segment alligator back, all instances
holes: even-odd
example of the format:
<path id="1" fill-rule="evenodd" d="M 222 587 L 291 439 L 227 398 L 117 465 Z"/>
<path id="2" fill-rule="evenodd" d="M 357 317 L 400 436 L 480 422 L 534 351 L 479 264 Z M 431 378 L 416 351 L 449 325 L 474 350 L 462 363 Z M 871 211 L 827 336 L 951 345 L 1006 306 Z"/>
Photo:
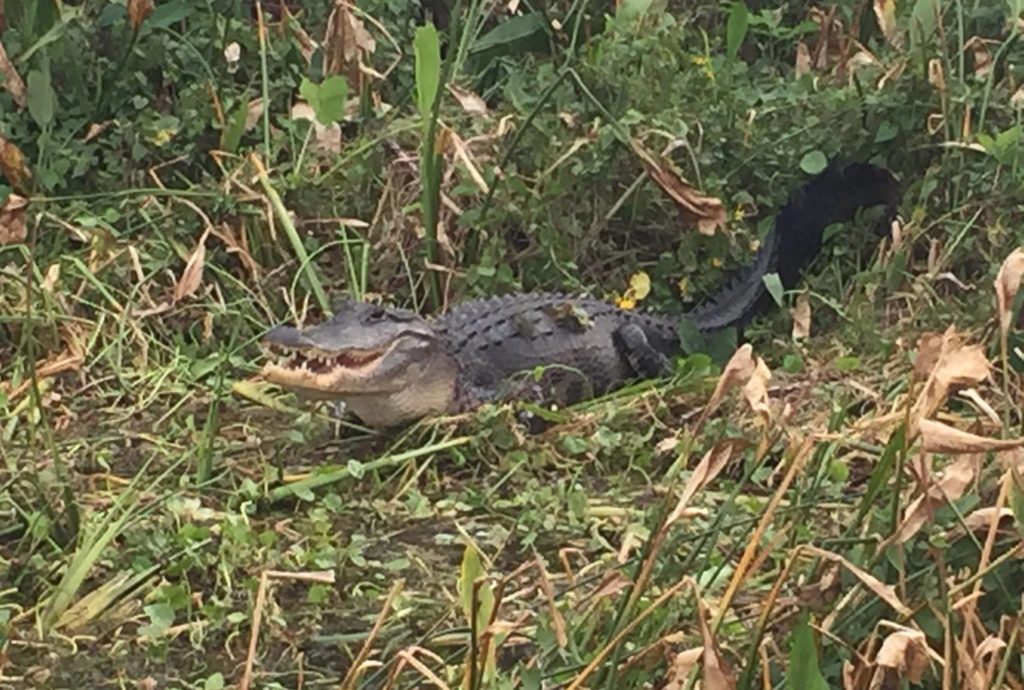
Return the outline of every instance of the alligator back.
<path id="1" fill-rule="evenodd" d="M 497 385 L 508 376 L 540 367 L 549 367 L 573 372 L 598 395 L 638 377 L 616 342 L 616 334 L 623 326 L 633 324 L 640 327 L 652 347 L 669 358 L 679 351 L 675 322 L 666 318 L 622 309 L 600 300 L 557 293 L 527 293 L 481 299 L 462 304 L 435 321 L 435 327 L 444 334 L 470 385 L 487 389 Z M 581 397 L 571 393 L 570 398 Z"/>

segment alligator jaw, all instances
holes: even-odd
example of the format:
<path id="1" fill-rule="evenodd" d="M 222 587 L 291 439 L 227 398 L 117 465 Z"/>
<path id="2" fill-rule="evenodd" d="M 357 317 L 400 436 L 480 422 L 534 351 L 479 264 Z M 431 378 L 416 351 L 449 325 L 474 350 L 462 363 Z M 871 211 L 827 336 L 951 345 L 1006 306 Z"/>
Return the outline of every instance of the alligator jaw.
<path id="1" fill-rule="evenodd" d="M 294 348 L 274 343 L 264 342 L 265 346 L 272 355 L 276 355 L 276 361 L 267 361 L 262 370 L 262 375 L 267 381 L 287 388 L 298 389 L 324 397 L 337 397 L 349 392 L 363 392 L 379 368 L 381 360 L 395 347 L 394 343 L 387 348 L 370 350 L 352 349 L 336 352 L 329 352 L 315 348 Z"/>

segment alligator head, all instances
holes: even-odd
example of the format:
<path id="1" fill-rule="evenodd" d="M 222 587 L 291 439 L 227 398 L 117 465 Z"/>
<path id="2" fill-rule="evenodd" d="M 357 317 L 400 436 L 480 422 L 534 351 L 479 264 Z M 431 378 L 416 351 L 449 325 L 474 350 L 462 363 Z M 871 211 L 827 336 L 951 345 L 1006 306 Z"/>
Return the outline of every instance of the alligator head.
<path id="1" fill-rule="evenodd" d="M 277 360 L 266 363 L 262 372 L 265 379 L 290 390 L 305 398 L 342 400 L 364 423 L 377 427 L 396 426 L 417 418 L 451 412 L 456 400 L 457 363 L 448 351 L 445 340 L 428 322 L 413 312 L 357 302 L 346 302 L 325 322 L 303 329 L 279 325 L 263 335 L 262 344 Z"/>

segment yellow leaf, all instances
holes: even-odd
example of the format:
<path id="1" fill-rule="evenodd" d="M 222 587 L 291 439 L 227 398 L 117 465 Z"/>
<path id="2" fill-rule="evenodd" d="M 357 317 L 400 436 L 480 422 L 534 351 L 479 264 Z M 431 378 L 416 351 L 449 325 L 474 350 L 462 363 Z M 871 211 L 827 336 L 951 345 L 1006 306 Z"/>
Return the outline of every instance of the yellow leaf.
<path id="1" fill-rule="evenodd" d="M 650 291 L 650 279 L 647 273 L 642 271 L 633 275 L 630 279 L 630 289 L 637 300 L 642 300 L 646 298 Z"/>
<path id="2" fill-rule="evenodd" d="M 629 286 L 624 295 L 616 299 L 616 303 L 620 308 L 629 310 L 635 308 L 637 303 L 647 297 L 650 291 L 650 278 L 645 272 L 641 271 L 631 276 Z"/>
<path id="3" fill-rule="evenodd" d="M 896 23 L 896 4 L 895 0 L 874 0 L 873 6 L 879 27 L 888 42 L 893 45 L 897 44 Z"/>
<path id="4" fill-rule="evenodd" d="M 19 148 L 12 142 L 0 136 L 0 173 L 18 193 L 27 196 L 31 193 L 33 177 L 26 158 Z"/>

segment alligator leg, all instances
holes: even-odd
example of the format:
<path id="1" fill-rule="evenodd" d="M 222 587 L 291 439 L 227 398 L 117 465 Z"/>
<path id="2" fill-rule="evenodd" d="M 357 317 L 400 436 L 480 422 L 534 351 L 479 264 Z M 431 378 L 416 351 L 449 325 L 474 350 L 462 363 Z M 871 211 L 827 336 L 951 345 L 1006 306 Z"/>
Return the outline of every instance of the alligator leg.
<path id="1" fill-rule="evenodd" d="M 625 324 L 615 331 L 614 337 L 618 348 L 636 374 L 644 378 L 654 378 L 671 375 L 673 369 L 671 360 L 652 346 L 643 330 L 635 324 Z"/>

